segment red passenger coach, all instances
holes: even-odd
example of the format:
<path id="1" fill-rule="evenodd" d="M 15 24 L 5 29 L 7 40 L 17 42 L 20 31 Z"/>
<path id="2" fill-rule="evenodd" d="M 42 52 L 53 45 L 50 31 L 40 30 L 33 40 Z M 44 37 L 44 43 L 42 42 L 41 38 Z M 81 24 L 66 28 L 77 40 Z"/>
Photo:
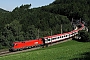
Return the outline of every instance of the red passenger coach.
<path id="1" fill-rule="evenodd" d="M 13 45 L 14 46 L 10 49 L 8 50 L 13 51 L 21 50 L 34 47 L 38 46 L 43 45 L 43 41 L 40 39 L 36 39 L 34 40 L 30 40 L 18 42 L 14 42 Z"/>

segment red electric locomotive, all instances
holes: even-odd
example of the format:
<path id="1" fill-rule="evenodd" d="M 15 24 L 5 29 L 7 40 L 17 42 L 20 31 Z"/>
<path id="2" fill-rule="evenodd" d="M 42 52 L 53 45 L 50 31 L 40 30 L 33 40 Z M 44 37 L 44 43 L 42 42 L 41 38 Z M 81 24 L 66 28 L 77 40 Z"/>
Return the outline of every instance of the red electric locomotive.
<path id="1" fill-rule="evenodd" d="M 8 50 L 10 51 L 16 51 L 25 49 L 34 47 L 38 46 L 43 45 L 43 40 L 41 39 L 34 39 L 36 40 L 31 40 L 23 41 L 19 42 L 21 41 L 17 42 L 13 42 L 12 46 L 13 47 Z"/>

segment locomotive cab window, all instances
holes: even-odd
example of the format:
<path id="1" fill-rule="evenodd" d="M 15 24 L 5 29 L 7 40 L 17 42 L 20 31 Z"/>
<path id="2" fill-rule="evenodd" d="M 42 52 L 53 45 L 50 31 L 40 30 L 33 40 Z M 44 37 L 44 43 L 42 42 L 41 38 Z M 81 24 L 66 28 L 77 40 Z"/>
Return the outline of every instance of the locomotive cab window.
<path id="1" fill-rule="evenodd" d="M 16 47 L 18 44 L 15 44 Z"/>
<path id="2" fill-rule="evenodd" d="M 12 47 L 14 47 L 14 44 L 12 44 Z"/>

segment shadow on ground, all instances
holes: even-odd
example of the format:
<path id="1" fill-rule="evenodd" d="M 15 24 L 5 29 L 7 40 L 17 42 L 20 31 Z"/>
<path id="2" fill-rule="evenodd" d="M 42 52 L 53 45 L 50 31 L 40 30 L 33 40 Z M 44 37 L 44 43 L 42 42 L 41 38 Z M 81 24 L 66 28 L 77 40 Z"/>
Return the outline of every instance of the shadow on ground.
<path id="1" fill-rule="evenodd" d="M 90 60 L 90 52 L 86 52 L 80 55 L 82 57 L 70 59 L 71 60 Z"/>

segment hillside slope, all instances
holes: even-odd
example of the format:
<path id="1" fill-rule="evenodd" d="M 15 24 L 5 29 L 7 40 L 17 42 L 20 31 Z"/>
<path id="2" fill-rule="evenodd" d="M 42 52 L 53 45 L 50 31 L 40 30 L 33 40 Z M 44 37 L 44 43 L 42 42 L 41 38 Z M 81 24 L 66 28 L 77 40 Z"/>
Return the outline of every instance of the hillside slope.
<path id="1" fill-rule="evenodd" d="M 5 10 L 1 8 L 0 8 L 0 12 L 10 12 Z"/>
<path id="2" fill-rule="evenodd" d="M 0 13 L 0 25 L 1 23 L 0 28 L 0 48 L 7 47 L 5 46 L 10 47 L 12 43 L 12 42 L 16 41 L 20 41 L 34 39 L 38 38 L 38 32 L 39 34 L 39 38 L 43 38 L 42 37 L 51 35 L 51 31 L 52 33 L 52 35 L 60 33 L 61 27 L 60 27 L 62 23 L 63 29 L 62 27 L 63 32 L 67 32 L 72 30 L 71 22 L 70 22 L 73 17 L 76 20 L 80 19 L 80 18 L 86 22 L 89 29 L 90 31 L 90 0 L 77 0 L 79 1 L 73 0 L 74 1 L 70 0 L 55 0 L 54 2 L 49 5 L 37 8 L 30 9 L 31 5 L 32 4 L 21 5 L 20 7 L 16 7 L 12 12 L 4 13 Z"/>

